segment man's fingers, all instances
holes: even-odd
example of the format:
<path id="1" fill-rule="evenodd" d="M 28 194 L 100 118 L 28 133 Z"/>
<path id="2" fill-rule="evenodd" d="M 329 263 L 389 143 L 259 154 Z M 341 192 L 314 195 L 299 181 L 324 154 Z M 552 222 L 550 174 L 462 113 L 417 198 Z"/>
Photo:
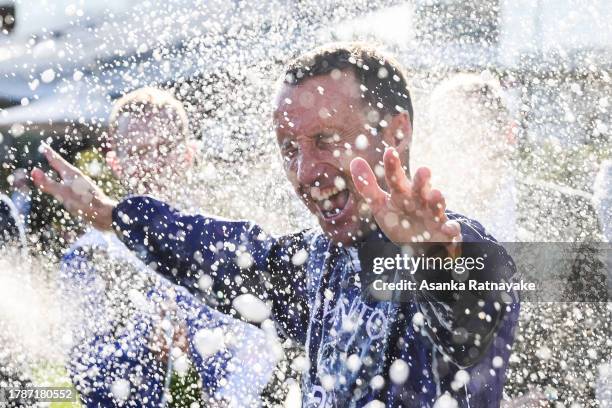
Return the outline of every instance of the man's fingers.
<path id="1" fill-rule="evenodd" d="M 412 182 L 412 191 L 415 196 L 427 200 L 431 189 L 430 182 L 431 176 L 431 172 L 429 168 L 425 167 L 420 167 L 416 172 Z"/>
<path id="2" fill-rule="evenodd" d="M 441 227 L 441 231 L 446 235 L 451 238 L 452 238 L 453 242 L 461 242 L 461 229 L 460 225 L 457 221 L 451 220 L 447 220 Z"/>
<path id="3" fill-rule="evenodd" d="M 46 175 L 42 170 L 38 168 L 34 168 L 31 173 L 32 179 L 35 185 L 42 191 L 55 197 L 59 201 L 63 203 L 66 200 L 69 189 L 65 186 L 60 183 L 53 180 Z"/>
<path id="4" fill-rule="evenodd" d="M 64 159 L 55 151 L 51 147 L 45 143 L 41 143 L 41 148 L 44 155 L 51 167 L 56 170 L 62 179 L 73 178 L 81 173 L 77 168 L 73 166 Z"/>
<path id="5" fill-rule="evenodd" d="M 389 193 L 393 194 L 397 193 L 402 195 L 410 191 L 410 183 L 403 168 L 399 155 L 396 149 L 392 148 L 387 148 L 383 156 L 383 160 L 385 172 L 385 179 L 390 190 Z"/>
<path id="6" fill-rule="evenodd" d="M 430 190 L 427 200 L 427 204 L 430 209 L 436 218 L 437 216 L 442 223 L 446 221 L 445 211 L 446 207 L 445 199 L 441 192 L 436 189 Z"/>
<path id="7" fill-rule="evenodd" d="M 375 213 L 383 206 L 387 195 L 385 191 L 381 189 L 377 182 L 375 174 L 367 162 L 361 158 L 354 158 L 350 164 L 351 176 L 358 192 L 362 195 Z"/>

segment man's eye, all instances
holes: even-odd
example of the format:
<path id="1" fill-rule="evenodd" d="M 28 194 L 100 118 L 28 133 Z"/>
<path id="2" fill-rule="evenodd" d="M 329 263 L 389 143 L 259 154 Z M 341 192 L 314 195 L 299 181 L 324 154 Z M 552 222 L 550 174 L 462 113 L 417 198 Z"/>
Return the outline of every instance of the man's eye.
<path id="1" fill-rule="evenodd" d="M 338 134 L 334 133 L 335 134 L 319 134 L 318 137 L 318 141 L 323 144 L 334 144 L 339 142 L 340 141 L 340 137 Z"/>
<path id="2" fill-rule="evenodd" d="M 285 157 L 290 158 L 292 158 L 297 152 L 297 145 L 294 141 L 283 144 L 282 153 Z"/>

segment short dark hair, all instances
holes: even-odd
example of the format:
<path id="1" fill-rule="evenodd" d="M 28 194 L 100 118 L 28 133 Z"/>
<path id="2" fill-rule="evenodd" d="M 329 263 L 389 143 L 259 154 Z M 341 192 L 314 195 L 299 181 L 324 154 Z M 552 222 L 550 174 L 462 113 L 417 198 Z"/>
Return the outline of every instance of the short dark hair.
<path id="1" fill-rule="evenodd" d="M 331 43 L 315 49 L 300 56 L 289 62 L 285 71 L 284 84 L 297 85 L 307 79 L 322 75 L 330 74 L 335 70 L 351 70 L 362 85 L 364 102 L 380 113 L 382 117 L 389 115 L 395 115 L 401 112 L 408 112 L 411 125 L 413 124 L 413 108 L 404 70 L 398 61 L 369 44 L 354 42 L 348 43 Z"/>

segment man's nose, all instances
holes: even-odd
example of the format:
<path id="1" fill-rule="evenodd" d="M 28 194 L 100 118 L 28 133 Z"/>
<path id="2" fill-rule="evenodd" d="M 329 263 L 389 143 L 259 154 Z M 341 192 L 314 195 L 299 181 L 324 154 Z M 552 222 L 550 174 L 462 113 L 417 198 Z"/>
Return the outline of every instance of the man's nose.
<path id="1" fill-rule="evenodd" d="M 313 186 L 320 177 L 321 175 L 319 163 L 320 159 L 317 150 L 309 146 L 300 146 L 299 153 L 297 174 L 298 182 L 303 185 Z"/>

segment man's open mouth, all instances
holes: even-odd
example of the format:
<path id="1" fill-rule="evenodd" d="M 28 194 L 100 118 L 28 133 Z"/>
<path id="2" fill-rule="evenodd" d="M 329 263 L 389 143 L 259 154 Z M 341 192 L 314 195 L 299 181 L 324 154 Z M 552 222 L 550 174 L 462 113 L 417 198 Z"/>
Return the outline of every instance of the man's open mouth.
<path id="1" fill-rule="evenodd" d="M 350 193 L 347 187 L 338 188 L 338 186 L 330 186 L 332 187 L 321 188 L 315 187 L 311 188 L 311 196 L 315 202 L 321 214 L 326 221 L 331 221 L 341 217 L 346 209 L 350 199 Z"/>

